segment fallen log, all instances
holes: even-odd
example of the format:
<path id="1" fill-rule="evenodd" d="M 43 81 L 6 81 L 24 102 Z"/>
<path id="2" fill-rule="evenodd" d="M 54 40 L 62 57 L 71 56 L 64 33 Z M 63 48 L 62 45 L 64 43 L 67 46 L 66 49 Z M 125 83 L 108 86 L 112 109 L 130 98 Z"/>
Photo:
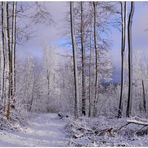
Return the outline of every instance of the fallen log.
<path id="1" fill-rule="evenodd" d="M 126 120 L 128 121 L 126 122 L 135 124 L 148 126 L 148 120 L 146 119 L 144 119 L 137 117 L 134 118 Z"/>
<path id="2" fill-rule="evenodd" d="M 148 120 L 146 119 L 141 118 L 137 117 L 133 117 L 135 118 L 127 119 L 127 123 L 124 125 L 123 125 L 119 128 L 114 130 L 114 132 L 118 132 L 119 131 L 123 128 L 129 125 L 130 124 L 134 124 L 143 125 L 144 127 L 143 128 L 146 126 L 148 126 Z"/>

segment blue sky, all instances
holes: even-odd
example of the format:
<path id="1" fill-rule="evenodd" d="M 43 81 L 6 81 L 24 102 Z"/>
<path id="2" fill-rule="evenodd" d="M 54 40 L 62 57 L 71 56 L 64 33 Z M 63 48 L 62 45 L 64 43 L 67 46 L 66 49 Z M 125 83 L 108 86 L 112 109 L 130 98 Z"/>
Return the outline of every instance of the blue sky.
<path id="1" fill-rule="evenodd" d="M 46 5 L 50 12 L 52 16 L 55 23 L 51 24 L 50 26 L 40 25 L 35 26 L 34 38 L 31 39 L 20 46 L 17 46 L 17 51 L 19 54 L 19 56 L 31 55 L 37 59 L 41 59 L 42 57 L 42 50 L 44 47 L 44 43 L 48 41 L 49 45 L 56 46 L 59 50 L 59 52 L 64 52 L 68 50 L 69 50 L 69 46 L 67 46 L 65 41 L 67 40 L 66 36 L 66 32 L 68 27 L 66 21 L 66 14 L 69 10 L 68 4 L 64 2 L 47 2 Z M 133 25 L 133 51 L 138 49 L 143 50 L 147 50 L 148 44 L 148 2 L 135 2 L 135 9 Z M 110 53 L 114 67 L 116 68 L 115 71 L 119 71 L 120 65 L 120 48 L 121 36 L 120 32 L 116 29 L 112 27 L 111 28 L 111 32 L 112 33 L 108 34 L 108 38 L 112 44 L 111 45 Z M 121 77 L 117 78 L 118 79 Z"/>

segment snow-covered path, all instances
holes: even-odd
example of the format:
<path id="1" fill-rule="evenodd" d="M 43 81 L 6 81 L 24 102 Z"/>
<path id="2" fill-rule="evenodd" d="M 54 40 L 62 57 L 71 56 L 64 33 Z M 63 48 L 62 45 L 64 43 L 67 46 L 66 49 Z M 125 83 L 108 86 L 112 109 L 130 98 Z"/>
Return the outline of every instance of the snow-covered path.
<path id="1" fill-rule="evenodd" d="M 62 146 L 66 146 L 68 140 L 66 137 L 64 130 L 65 122 L 57 117 L 57 114 L 51 113 L 53 114 L 38 114 L 37 116 L 33 118 L 33 117 L 29 119 L 29 125 L 24 130 L 23 128 L 21 132 L 12 132 L 0 131 L 0 146 L 38 146 L 38 147 L 42 146 L 42 147 L 46 146 L 51 147 Z"/>

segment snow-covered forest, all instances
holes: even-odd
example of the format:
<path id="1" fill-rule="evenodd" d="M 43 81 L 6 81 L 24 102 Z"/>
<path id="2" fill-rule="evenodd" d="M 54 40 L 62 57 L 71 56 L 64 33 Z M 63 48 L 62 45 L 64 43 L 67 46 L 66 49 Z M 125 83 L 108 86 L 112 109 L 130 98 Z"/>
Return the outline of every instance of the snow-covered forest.
<path id="1" fill-rule="evenodd" d="M 106 146 L 148 146 L 148 79 L 148 54 L 147 50 L 148 44 L 147 22 L 148 18 L 147 12 L 148 2 L 113 1 L 115 2 L 104 1 L 46 2 L 20 2 L 9 2 L 5 1 L 0 3 L 0 96 L 0 146 L 46 146 L 50 147 L 61 146 L 89 146 L 93 147 Z"/>

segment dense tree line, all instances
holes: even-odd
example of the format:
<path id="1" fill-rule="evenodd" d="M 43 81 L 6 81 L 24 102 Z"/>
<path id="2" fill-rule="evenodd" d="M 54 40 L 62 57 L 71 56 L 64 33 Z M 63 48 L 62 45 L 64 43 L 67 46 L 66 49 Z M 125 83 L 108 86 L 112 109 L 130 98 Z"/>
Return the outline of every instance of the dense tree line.
<path id="1" fill-rule="evenodd" d="M 23 60 L 19 59 L 16 54 L 17 44 L 24 41 L 24 39 L 29 39 L 30 33 L 28 29 L 33 27 L 25 24 L 20 25 L 23 17 L 27 17 L 31 22 L 31 24 L 45 24 L 49 26 L 52 21 L 51 15 L 46 8 L 41 5 L 45 3 L 36 2 L 29 5 L 19 2 L 1 2 L 1 29 L 0 70 L 1 104 L 5 115 L 9 120 L 11 116 L 11 112 L 14 108 L 28 111 L 45 112 L 56 112 L 60 111 L 74 113 L 76 118 L 82 116 L 95 117 L 100 114 L 112 114 L 117 117 L 130 116 L 138 111 L 146 113 L 147 109 L 147 85 L 145 81 L 147 77 L 147 66 L 139 66 L 139 64 L 142 60 L 135 60 L 135 52 L 132 46 L 132 31 L 135 2 L 68 2 L 69 13 L 68 11 L 69 20 L 67 21 L 68 31 L 68 37 L 70 40 L 70 52 L 67 54 L 59 54 L 56 46 L 49 45 L 48 41 L 44 44 L 43 51 L 43 62 L 39 61 L 30 56 Z M 111 30 L 110 28 L 112 22 L 116 23 L 115 27 L 121 31 L 121 82 L 117 84 L 112 83 L 113 67 L 109 51 L 110 45 L 106 33 Z M 26 15 L 26 11 L 30 12 L 33 7 L 35 12 L 27 16 Z M 142 59 L 142 53 L 140 53 L 138 58 L 140 59 L 140 54 Z M 138 108 L 133 109 L 136 105 Z M 134 72 L 138 69 L 139 72 Z M 144 74 L 143 78 L 140 77 Z"/>

